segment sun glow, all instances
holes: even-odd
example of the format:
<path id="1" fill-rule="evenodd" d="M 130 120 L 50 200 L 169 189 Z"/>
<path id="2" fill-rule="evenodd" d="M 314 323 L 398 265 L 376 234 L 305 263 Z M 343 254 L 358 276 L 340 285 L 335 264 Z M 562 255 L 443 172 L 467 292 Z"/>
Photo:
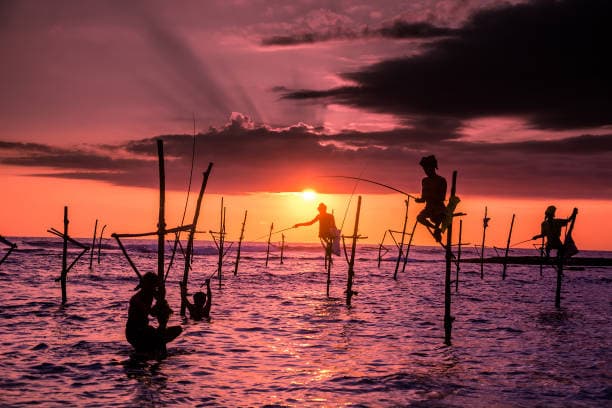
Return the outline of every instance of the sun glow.
<path id="1" fill-rule="evenodd" d="M 314 190 L 310 189 L 305 189 L 304 191 L 303 189 L 302 195 L 303 199 L 307 201 L 312 201 L 316 199 L 317 194 Z"/>

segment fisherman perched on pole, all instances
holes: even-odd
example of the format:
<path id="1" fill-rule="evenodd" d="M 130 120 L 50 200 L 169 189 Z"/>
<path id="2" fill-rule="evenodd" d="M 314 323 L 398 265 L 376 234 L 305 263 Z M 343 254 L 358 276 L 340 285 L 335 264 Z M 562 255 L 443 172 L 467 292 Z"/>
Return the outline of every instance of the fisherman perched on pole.
<path id="1" fill-rule="evenodd" d="M 563 251 L 563 244 L 560 237 L 562 228 L 575 219 L 577 213 L 577 209 L 575 209 L 570 217 L 566 219 L 555 218 L 556 207 L 552 205 L 545 210 L 545 219 L 541 224 L 541 233 L 532 237 L 533 240 L 546 237 L 545 252 L 547 259 L 550 255 L 550 253 L 553 249 L 557 251 L 557 256 L 560 256 Z M 573 247 L 568 249 L 563 255 L 568 257 L 574 255 L 577 251 L 570 234 L 566 239 L 566 245 Z"/>
<path id="2" fill-rule="evenodd" d="M 422 190 L 421 197 L 414 200 L 418 203 L 426 202 L 425 208 L 417 215 L 417 220 L 428 228 L 437 242 L 441 242 L 442 232 L 440 225 L 446 216 L 446 207 L 444 203 L 446 195 L 447 185 L 446 179 L 435 172 L 438 167 L 436 157 L 433 155 L 422 157 L 419 163 L 422 167 L 427 177 L 422 179 Z"/>

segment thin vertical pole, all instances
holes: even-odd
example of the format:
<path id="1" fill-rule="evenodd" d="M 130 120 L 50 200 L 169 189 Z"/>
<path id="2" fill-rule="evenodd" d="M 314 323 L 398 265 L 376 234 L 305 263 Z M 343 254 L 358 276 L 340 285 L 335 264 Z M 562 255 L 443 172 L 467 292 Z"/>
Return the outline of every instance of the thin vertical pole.
<path id="1" fill-rule="evenodd" d="M 67 264 L 67 254 L 68 232 L 68 227 L 69 223 L 68 216 L 68 208 L 66 205 L 64 208 L 64 222 L 63 243 L 62 262 L 61 283 L 62 305 L 66 304 L 67 300 L 66 282 L 67 272 L 68 271 Z"/>
<path id="2" fill-rule="evenodd" d="M 218 277 L 218 281 L 219 289 L 221 289 L 222 283 L 222 269 L 224 246 L 224 233 L 225 235 L 224 226 L 224 222 L 223 218 L 224 214 L 224 199 L 222 196 L 221 201 L 220 216 L 219 239 L 219 247 L 218 266 L 217 271 Z"/>
<path id="3" fill-rule="evenodd" d="M 286 235 L 282 234 L 281 248 L 280 257 L 280 263 L 281 265 L 284 264 L 283 258 L 284 256 L 285 237 L 285 236 Z"/>
<path id="4" fill-rule="evenodd" d="M 453 320 L 451 313 L 451 269 L 453 253 L 452 252 L 452 224 L 453 226 L 452 213 L 447 216 L 451 217 L 447 230 L 446 257 L 445 291 L 445 312 L 444 317 L 445 339 L 445 345 L 451 345 L 452 320 Z M 453 171 L 451 193 L 451 197 L 454 197 L 456 193 L 456 183 L 457 171 Z"/>
<path id="5" fill-rule="evenodd" d="M 157 270 L 158 274 L 158 281 L 160 289 L 160 299 L 157 301 L 165 299 L 164 270 L 164 259 L 165 237 L 165 171 L 164 160 L 163 141 L 158 138 L 157 144 L 159 167 L 159 204 L 158 227 L 157 236 L 158 234 L 158 266 Z"/>
<path id="6" fill-rule="evenodd" d="M 541 240 L 540 251 L 540 275 L 542 278 L 543 274 L 544 258 L 545 249 L 544 238 L 543 236 Z"/>
<path id="7" fill-rule="evenodd" d="M 351 300 L 354 293 L 352 289 L 354 274 L 354 264 L 356 248 L 356 245 L 358 237 L 358 229 L 360 214 L 362 196 L 358 196 L 356 216 L 353 235 L 352 239 L 353 239 L 352 243 L 351 254 L 348 267 L 348 274 L 346 296 L 346 304 L 349 308 L 351 305 Z"/>
<path id="8" fill-rule="evenodd" d="M 410 234 L 410 238 L 407 246 L 405 255 L 402 270 L 402 274 L 405 270 L 408 259 L 409 253 L 413 239 L 416 228 L 418 221 L 415 220 L 412 230 Z"/>
<path id="9" fill-rule="evenodd" d="M 399 267 L 403 253 L 403 247 L 404 243 L 407 224 L 408 217 L 409 201 L 407 198 L 405 201 L 405 216 L 403 224 L 401 240 L 400 239 L 399 251 L 396 263 L 395 270 L 393 278 L 395 280 L 397 280 L 397 275 Z"/>
<path id="10" fill-rule="evenodd" d="M 265 266 L 267 267 L 268 265 L 270 249 L 271 237 L 273 229 L 273 222 L 271 225 L 267 243 L 266 259 Z"/>
<path id="11" fill-rule="evenodd" d="M 236 262 L 235 260 L 234 276 L 236 276 L 238 271 L 238 267 L 240 259 L 241 247 L 242 242 L 244 237 L 244 233 L 247 216 L 247 210 L 245 210 L 245 212 L 241 230 L 241 232 L 238 244 L 237 251 Z"/>
<path id="12" fill-rule="evenodd" d="M 326 289 L 326 296 L 329 297 L 330 292 L 331 278 L 332 256 L 332 239 L 325 239 L 325 266 L 327 274 Z"/>
<path id="13" fill-rule="evenodd" d="M 456 269 L 456 273 L 455 286 L 456 292 L 458 292 L 459 286 L 459 278 L 460 266 L 461 256 L 462 242 L 461 244 L 462 236 L 462 220 L 460 220 L 459 223 L 459 230 L 458 239 L 457 250 Z"/>
<path id="14" fill-rule="evenodd" d="M 486 230 L 488 226 L 488 223 L 489 219 L 487 216 L 487 208 L 485 205 L 485 211 L 483 221 L 483 231 L 481 248 L 480 255 L 480 261 L 481 279 L 485 278 L 484 277 L 484 258 L 485 244 Z"/>
<path id="15" fill-rule="evenodd" d="M 97 236 L 97 233 L 98 219 L 96 219 L 95 223 L 93 236 L 91 250 L 90 258 L 89 269 L 92 270 L 93 268 L 93 260 L 95 249 L 95 244 Z"/>
<path id="16" fill-rule="evenodd" d="M 187 288 L 189 272 L 192 262 L 193 244 L 198 220 L 200 212 L 201 204 L 213 163 L 210 162 L 207 169 L 203 174 L 203 180 L 196 204 L 192 225 L 189 233 L 185 257 L 185 265 L 182 283 L 183 287 Z M 181 300 L 180 315 L 185 317 L 186 311 L 186 304 L 183 297 Z"/>
<path id="17" fill-rule="evenodd" d="M 378 262 L 377 266 L 380 270 L 382 258 L 382 250 L 385 239 L 386 238 L 387 230 L 385 230 L 384 234 L 379 246 L 378 255 Z"/>
<path id="18" fill-rule="evenodd" d="M 103 234 L 106 227 L 106 225 L 105 224 L 102 228 L 99 238 L 98 243 L 98 244 L 97 263 L 100 264 L 101 260 L 101 250 Z"/>
<path id="19" fill-rule="evenodd" d="M 511 239 L 513 228 L 513 227 L 515 220 L 515 214 L 513 214 L 512 217 L 510 228 L 507 241 L 507 245 L 505 251 L 502 274 L 502 279 L 505 280 L 507 267 L 508 255 Z"/>

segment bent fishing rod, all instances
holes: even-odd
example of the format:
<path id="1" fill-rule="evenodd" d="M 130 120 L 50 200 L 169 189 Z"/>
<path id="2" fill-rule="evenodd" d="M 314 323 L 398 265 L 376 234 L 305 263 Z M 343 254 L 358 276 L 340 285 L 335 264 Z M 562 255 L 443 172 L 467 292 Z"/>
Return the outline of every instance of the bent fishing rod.
<path id="1" fill-rule="evenodd" d="M 373 180 L 360 177 L 345 176 L 337 175 L 331 175 L 329 176 L 320 176 L 318 177 L 334 178 L 338 178 L 349 179 L 353 180 L 362 181 L 380 186 L 405 195 L 410 198 L 416 199 L 418 198 L 406 192 L 386 184 Z"/>

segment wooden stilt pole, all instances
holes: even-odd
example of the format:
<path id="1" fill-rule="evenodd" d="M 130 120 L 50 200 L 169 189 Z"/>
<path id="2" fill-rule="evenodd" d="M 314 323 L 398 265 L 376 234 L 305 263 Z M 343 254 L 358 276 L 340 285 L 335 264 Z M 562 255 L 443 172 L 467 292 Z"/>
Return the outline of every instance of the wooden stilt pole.
<path id="1" fill-rule="evenodd" d="M 68 227 L 69 223 L 68 216 L 68 208 L 66 205 L 64 208 L 64 222 L 63 241 L 62 264 L 62 269 L 60 279 L 61 283 L 62 305 L 63 305 L 67 302 L 66 279 L 68 269 L 67 266 L 67 255 L 68 233 Z"/>
<path id="2" fill-rule="evenodd" d="M 96 219 L 95 222 L 93 237 L 92 242 L 90 258 L 89 267 L 90 271 L 93 270 L 93 260 L 95 249 L 95 244 L 97 236 L 97 233 L 98 219 Z"/>
<path id="3" fill-rule="evenodd" d="M 106 226 L 107 225 L 104 225 L 101 231 L 98 242 L 98 248 L 97 259 L 97 263 L 100 264 L 101 260 L 101 251 L 103 234 L 105 230 Z"/>
<path id="4" fill-rule="evenodd" d="M 453 224 L 452 217 L 447 229 L 446 260 L 445 289 L 445 311 L 444 315 L 445 343 L 447 345 L 451 345 L 451 338 L 453 318 L 451 314 L 451 271 L 453 254 L 452 253 L 452 226 Z M 452 179 L 451 196 L 453 198 L 456 194 L 456 185 L 457 171 L 453 171 Z"/>
<path id="5" fill-rule="evenodd" d="M 563 270 L 567 247 L 568 239 L 571 239 L 571 235 L 574 227 L 575 221 L 576 216 L 578 211 L 575 207 L 570 218 L 571 219 L 571 223 L 567 231 L 563 245 L 558 249 L 557 256 L 558 260 L 557 267 L 557 282 L 555 294 L 555 306 L 558 310 L 560 307 L 561 295 L 561 291 L 563 275 Z"/>
<path id="6" fill-rule="evenodd" d="M 282 239 L 281 244 L 280 261 L 281 266 L 283 263 L 284 265 L 284 253 L 285 239 L 285 235 L 283 234 L 281 234 Z"/>
<path id="7" fill-rule="evenodd" d="M 207 182 L 213 165 L 212 161 L 208 166 L 207 170 L 203 174 L 203 180 L 196 204 L 192 225 L 188 235 L 187 246 L 185 253 L 185 264 L 182 282 L 183 287 L 187 288 L 188 283 L 189 271 L 191 268 L 193 248 L 193 244 L 203 196 L 206 188 Z M 183 298 L 181 300 L 180 315 L 185 317 L 186 311 L 186 304 Z"/>
<path id="8" fill-rule="evenodd" d="M 13 250 L 17 248 L 17 245 L 9 241 L 5 238 L 0 235 L 0 242 L 8 246 L 8 249 L 4 256 L 0 259 L 0 265 L 6 260 Z"/>
<path id="9" fill-rule="evenodd" d="M 505 280 L 507 267 L 508 255 L 511 239 L 513 228 L 513 227 L 515 220 L 515 214 L 513 214 L 512 217 L 510 228 L 507 241 L 507 245 L 505 251 L 502 273 L 502 279 Z"/>
<path id="10" fill-rule="evenodd" d="M 326 295 L 328 298 L 330 293 L 331 277 L 331 270 L 333 262 L 332 259 L 332 243 L 331 239 L 325 239 L 325 266 L 327 274 L 326 287 Z"/>
<path id="11" fill-rule="evenodd" d="M 165 299 L 164 269 L 164 257 L 166 225 L 165 222 L 165 171 L 164 158 L 163 141 L 158 138 L 157 144 L 159 167 L 159 209 L 157 230 L 158 240 L 158 264 L 157 271 L 158 275 L 159 293 L 159 297 L 158 301 Z"/>
<path id="12" fill-rule="evenodd" d="M 266 267 L 268 266 L 269 256 L 270 251 L 271 237 L 273 229 L 273 223 L 272 223 L 270 228 L 270 232 L 269 232 L 267 244 L 266 259 L 265 265 Z"/>
<path id="13" fill-rule="evenodd" d="M 218 280 L 219 290 L 222 286 L 222 269 L 224 253 L 224 239 L 225 235 L 224 224 L 224 199 L 222 196 L 221 201 L 220 217 L 219 238 L 219 244 L 218 269 L 217 267 Z"/>
<path id="14" fill-rule="evenodd" d="M 545 249 L 544 238 L 543 236 L 541 240 L 540 251 L 540 274 L 541 278 L 543 275 L 544 259 Z"/>
<path id="15" fill-rule="evenodd" d="M 405 215 L 403 224 L 401 240 L 400 241 L 398 255 L 395 268 L 393 279 L 397 281 L 397 275 L 399 267 L 403 253 L 403 249 L 406 232 L 407 223 L 408 217 L 409 201 L 407 198 L 405 201 Z"/>
<path id="16" fill-rule="evenodd" d="M 351 305 L 351 301 L 354 291 L 352 290 L 354 274 L 354 265 L 356 248 L 356 244 L 359 237 L 358 234 L 358 229 L 362 197 L 358 196 L 356 215 L 353 234 L 352 239 L 351 254 L 348 267 L 347 287 L 346 292 L 346 304 L 349 308 Z"/>
<path id="17" fill-rule="evenodd" d="M 130 257 L 125 248 L 122 242 L 121 242 L 119 234 L 117 234 L 113 233 L 111 236 L 116 239 L 117 242 L 122 252 L 128 261 L 129 264 L 136 274 L 139 279 L 139 282 L 142 278 L 142 275 Z"/>
<path id="18" fill-rule="evenodd" d="M 483 219 L 483 231 L 481 249 L 480 253 L 480 257 L 481 263 L 480 261 L 481 279 L 485 278 L 484 277 L 484 257 L 485 245 L 486 229 L 487 229 L 490 218 L 487 217 L 487 207 L 485 207 L 485 211 Z"/>
<path id="19" fill-rule="evenodd" d="M 406 252 L 404 258 L 402 269 L 402 273 L 405 272 L 406 265 L 408 260 L 409 253 L 413 239 L 416 228 L 418 221 L 415 220 L 412 230 L 410 234 L 410 238 L 408 244 L 406 248 Z"/>
<path id="20" fill-rule="evenodd" d="M 459 228 L 458 241 L 457 248 L 456 269 L 456 273 L 455 286 L 456 292 L 458 292 L 459 286 L 459 279 L 460 265 L 461 257 L 462 241 L 461 243 L 462 237 L 462 220 L 460 220 L 459 223 Z"/>
<path id="21" fill-rule="evenodd" d="M 384 234 L 379 246 L 378 255 L 378 262 L 377 266 L 380 270 L 382 258 L 382 251 L 384 247 L 384 243 L 388 230 L 385 230 Z M 387 252 L 386 250 L 385 254 Z"/>
<path id="22" fill-rule="evenodd" d="M 238 244 L 237 251 L 236 262 L 235 260 L 234 276 L 236 276 L 238 271 L 238 267 L 240 259 L 241 247 L 242 242 L 244 237 L 244 233 L 247 216 L 247 210 L 245 210 L 245 212 L 241 230 L 241 232 Z"/>

